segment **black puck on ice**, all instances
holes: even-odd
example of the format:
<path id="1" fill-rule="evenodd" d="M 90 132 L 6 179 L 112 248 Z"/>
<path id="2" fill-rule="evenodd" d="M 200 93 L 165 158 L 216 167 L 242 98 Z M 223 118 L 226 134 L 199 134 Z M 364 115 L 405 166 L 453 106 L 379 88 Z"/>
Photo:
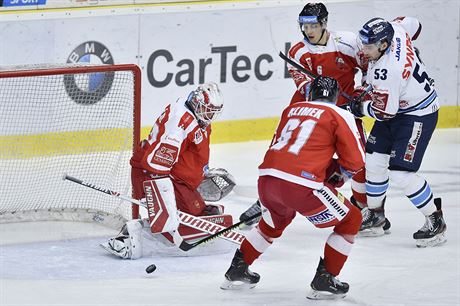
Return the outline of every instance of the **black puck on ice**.
<path id="1" fill-rule="evenodd" d="M 150 274 L 151 273 L 155 271 L 156 269 L 156 265 L 154 264 L 151 265 L 146 268 L 146 273 Z"/>

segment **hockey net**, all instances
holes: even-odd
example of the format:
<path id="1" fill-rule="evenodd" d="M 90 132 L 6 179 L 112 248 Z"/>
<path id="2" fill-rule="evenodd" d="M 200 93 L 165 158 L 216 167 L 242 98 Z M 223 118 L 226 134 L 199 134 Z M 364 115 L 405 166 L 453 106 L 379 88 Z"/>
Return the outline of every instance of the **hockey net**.
<path id="1" fill-rule="evenodd" d="M 131 204 L 74 184 L 64 181 L 63 176 L 68 174 L 127 194 L 131 193 L 129 160 L 132 154 L 133 145 L 139 143 L 140 131 L 140 69 L 134 65 L 110 65 L 88 66 L 63 65 L 59 66 L 28 66 L 0 69 L 0 222 L 36 221 L 51 220 L 95 221 L 111 227 L 118 227 L 127 219 L 132 219 L 133 209 Z"/>

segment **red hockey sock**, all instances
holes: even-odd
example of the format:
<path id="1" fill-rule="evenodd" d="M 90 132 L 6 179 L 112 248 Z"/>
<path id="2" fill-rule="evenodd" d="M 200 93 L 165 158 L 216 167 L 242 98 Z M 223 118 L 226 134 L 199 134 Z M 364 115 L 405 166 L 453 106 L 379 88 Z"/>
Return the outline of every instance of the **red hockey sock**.
<path id="1" fill-rule="evenodd" d="M 333 232 L 329 237 L 325 246 L 324 253 L 324 259 L 326 270 L 336 277 L 339 274 L 345 263 L 351 250 L 353 244 L 348 241 L 342 236 Z"/>

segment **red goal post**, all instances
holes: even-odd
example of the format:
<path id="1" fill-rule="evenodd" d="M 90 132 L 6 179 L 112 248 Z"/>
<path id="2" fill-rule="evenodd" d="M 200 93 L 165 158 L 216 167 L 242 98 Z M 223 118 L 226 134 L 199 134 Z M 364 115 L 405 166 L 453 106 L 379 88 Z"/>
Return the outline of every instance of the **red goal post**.
<path id="1" fill-rule="evenodd" d="M 74 175 L 125 193 L 131 193 L 129 160 L 134 147 L 140 140 L 141 86 L 141 72 L 138 66 L 129 64 L 117 65 L 84 65 L 65 64 L 61 65 L 39 65 L 8 67 L 0 67 L 0 171 L 0 222 L 10 222 L 44 220 L 57 220 L 94 221 L 113 227 L 119 227 L 125 220 L 137 217 L 138 207 L 69 183 L 62 180 L 64 174 Z"/>

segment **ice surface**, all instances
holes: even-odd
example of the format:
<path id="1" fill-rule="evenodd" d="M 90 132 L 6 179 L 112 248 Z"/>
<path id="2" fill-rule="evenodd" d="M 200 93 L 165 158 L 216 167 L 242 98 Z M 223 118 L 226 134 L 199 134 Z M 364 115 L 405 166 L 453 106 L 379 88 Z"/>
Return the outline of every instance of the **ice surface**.
<path id="1" fill-rule="evenodd" d="M 97 244 L 116 232 L 91 224 L 56 222 L 42 222 L 0 225 L 0 305 L 248 305 L 460 305 L 460 299 L 460 129 L 436 130 L 420 172 L 430 183 L 435 194 L 443 198 L 443 209 L 448 228 L 448 243 L 440 247 L 417 249 L 411 234 L 423 225 L 425 219 L 402 194 L 397 187 L 391 185 L 386 206 L 387 215 L 392 223 L 392 234 L 377 238 L 358 238 L 350 256 L 339 278 L 350 283 L 351 288 L 347 298 L 336 302 L 310 301 L 305 298 L 306 291 L 313 276 L 326 239 L 331 229 L 315 229 L 305 218 L 298 216 L 279 239 L 252 266 L 252 270 L 261 274 L 261 281 L 254 290 L 240 292 L 224 291 L 218 288 L 233 256 L 233 251 L 218 255 L 179 257 L 159 254 L 133 261 L 116 259 L 103 251 Z M 269 142 L 249 142 L 247 143 L 213 145 L 211 166 L 226 168 L 234 175 L 239 185 L 223 202 L 227 210 L 237 216 L 255 201 L 256 192 L 257 168 Z M 152 274 L 145 274 L 145 268 L 154 262 L 158 269 Z M 347 183 L 341 190 L 346 196 L 351 195 Z"/>

